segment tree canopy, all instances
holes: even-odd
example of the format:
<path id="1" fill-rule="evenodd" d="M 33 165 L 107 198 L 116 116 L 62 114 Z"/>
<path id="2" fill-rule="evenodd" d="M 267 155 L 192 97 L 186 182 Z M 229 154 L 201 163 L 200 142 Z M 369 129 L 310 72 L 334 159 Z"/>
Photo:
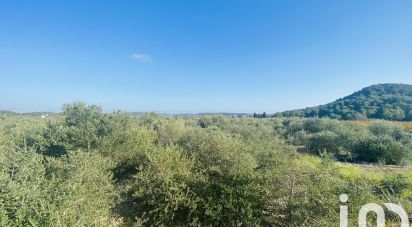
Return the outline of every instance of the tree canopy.
<path id="1" fill-rule="evenodd" d="M 296 117 L 326 117 L 336 119 L 352 120 L 369 119 L 379 119 L 403 121 L 412 121 L 412 85 L 402 84 L 379 84 L 377 85 L 369 86 L 346 97 L 337 100 L 331 103 L 315 107 L 311 107 L 303 109 L 287 111 L 275 114 L 275 116 Z"/>

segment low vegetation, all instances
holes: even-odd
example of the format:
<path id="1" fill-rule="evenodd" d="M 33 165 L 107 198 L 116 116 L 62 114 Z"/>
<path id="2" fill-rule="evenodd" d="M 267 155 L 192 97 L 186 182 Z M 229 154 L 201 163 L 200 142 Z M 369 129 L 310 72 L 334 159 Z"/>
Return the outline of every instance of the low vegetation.
<path id="1" fill-rule="evenodd" d="M 396 122 L 380 121 L 357 122 L 326 119 L 284 118 L 264 118 L 217 116 L 202 116 L 162 117 L 152 113 L 135 116 L 119 112 L 104 114 L 100 107 L 76 103 L 63 106 L 63 114 L 46 118 L 5 114 L 0 116 L 0 226 L 332 226 L 339 222 L 339 194 L 344 193 L 349 194 L 350 222 L 356 225 L 358 208 L 369 202 L 383 203 L 388 202 L 401 203 L 408 213 L 412 213 L 412 172 L 410 168 L 412 141 L 410 126 Z"/>

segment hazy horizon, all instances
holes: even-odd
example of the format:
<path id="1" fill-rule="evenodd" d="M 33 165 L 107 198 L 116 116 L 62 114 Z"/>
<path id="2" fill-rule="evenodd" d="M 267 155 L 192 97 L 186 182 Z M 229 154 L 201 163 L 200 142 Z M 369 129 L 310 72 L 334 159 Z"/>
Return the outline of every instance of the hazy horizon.
<path id="1" fill-rule="evenodd" d="M 78 101 L 100 105 L 109 112 L 115 109 L 131 112 L 190 113 L 223 112 L 244 113 L 263 112 L 272 113 L 285 110 L 296 109 L 328 103 L 371 85 L 381 83 L 397 83 L 412 84 L 412 46 L 410 41 L 412 37 L 412 2 L 360 1 L 219 1 L 189 2 L 141 1 L 102 2 L 98 1 L 72 1 L 68 2 L 40 1 L 19 3 L 12 1 L 2 1 L 0 11 L 0 109 L 18 112 L 59 112 L 63 104 Z"/>
<path id="2" fill-rule="evenodd" d="M 232 114 L 230 113 L 237 114 L 245 114 L 262 113 L 264 112 L 269 114 L 273 114 L 273 113 L 285 111 L 299 109 L 303 109 L 309 107 L 313 107 L 323 105 L 328 103 L 321 103 L 316 105 L 310 106 L 306 106 L 298 108 L 291 109 L 277 110 L 279 111 L 269 112 L 265 111 L 259 112 L 254 111 L 250 112 L 245 112 L 223 111 L 203 111 L 198 112 L 182 111 L 171 111 L 163 110 L 165 111 L 147 110 L 129 110 L 129 111 L 118 108 L 110 109 L 105 107 L 100 104 L 92 103 L 85 103 L 88 105 L 97 105 L 101 107 L 102 107 L 103 111 L 107 113 L 118 111 L 134 113 L 143 113 L 154 112 L 160 114 L 172 114 L 170 115 L 178 114 L 176 115 L 183 114 Z M 59 108 L 61 109 L 46 111 L 48 110 L 30 111 L 16 111 L 8 109 L 0 109 L 0 110 L 5 111 L 10 111 L 22 114 L 27 113 L 61 113 L 63 108 Z M 355 92 L 362 90 L 360 89 L 354 91 L 350 94 L 340 97 L 330 101 L 331 102 L 335 101 L 341 98 L 343 98 L 352 94 Z M 72 104 L 78 102 L 83 102 L 84 104 L 84 101 L 80 100 L 76 100 L 76 101 L 64 103 L 65 104 Z M 63 104 L 60 106 L 63 107 Z M 373 84 L 376 85 L 378 84 Z"/>

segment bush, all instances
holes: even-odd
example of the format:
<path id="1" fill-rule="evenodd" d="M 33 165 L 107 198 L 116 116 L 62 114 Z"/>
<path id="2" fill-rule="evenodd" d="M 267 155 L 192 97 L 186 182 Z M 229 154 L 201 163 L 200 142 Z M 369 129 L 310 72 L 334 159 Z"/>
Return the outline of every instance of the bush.
<path id="1" fill-rule="evenodd" d="M 333 154 L 338 154 L 341 148 L 340 142 L 341 143 L 340 137 L 336 134 L 336 133 L 328 131 L 324 131 L 312 135 L 309 138 L 308 144 L 309 150 L 315 154 L 319 155 L 325 152 Z"/>
<path id="2" fill-rule="evenodd" d="M 81 148 L 87 150 L 97 149 L 100 138 L 105 135 L 106 130 L 105 125 L 106 115 L 102 113 L 102 108 L 94 105 L 88 106 L 83 103 L 75 103 L 73 104 L 67 104 L 63 106 L 63 112 L 65 124 L 68 128 L 67 133 L 67 141 L 73 145 L 77 148 Z"/>
<path id="3" fill-rule="evenodd" d="M 109 225 L 111 221 L 111 209 L 114 199 L 114 188 L 111 181 L 110 162 L 95 154 L 88 154 L 80 152 L 70 153 L 68 157 L 61 159 L 50 158 L 45 160 L 41 155 L 31 151 L 1 149 L 0 154 L 0 203 L 0 222 L 2 226 L 42 226 L 61 225 L 65 226 L 82 225 Z"/>
<path id="4" fill-rule="evenodd" d="M 155 129 L 158 135 L 157 143 L 161 145 L 164 146 L 175 144 L 183 135 L 187 130 L 186 126 L 184 121 L 180 119 L 166 119 L 162 121 L 155 125 Z"/>
<path id="5" fill-rule="evenodd" d="M 266 222 L 264 211 L 277 190 L 274 184 L 278 176 L 275 171 L 280 166 L 275 164 L 276 155 L 269 155 L 270 151 L 262 148 L 254 154 L 250 152 L 248 147 L 240 141 L 238 137 L 229 136 L 217 130 L 208 129 L 190 131 L 179 140 L 181 148 L 173 147 L 158 149 L 148 155 L 148 165 L 142 166 L 136 176 L 133 188 L 133 195 L 138 219 L 148 225 L 164 225 L 168 226 L 183 225 L 222 226 L 236 226 L 240 225 L 251 226 L 261 225 Z M 260 156 L 266 151 L 265 160 Z"/>
<path id="6" fill-rule="evenodd" d="M 358 162 L 400 164 L 411 159 L 412 133 L 392 122 L 351 122 L 323 119 L 283 118 L 257 118 L 216 116 L 200 117 L 163 117 L 153 113 L 136 116 L 119 112 L 103 113 L 100 107 L 76 103 L 65 105 L 63 115 L 45 119 L 23 116 L 9 116 L 0 118 L 0 226 L 131 226 L 135 225 L 152 226 L 327 226 L 338 222 L 339 194 L 349 193 L 350 221 L 354 226 L 359 207 L 370 202 L 386 202 L 390 199 L 401 202 L 410 210 L 410 179 L 404 174 L 397 176 L 381 176 L 353 165 L 343 170 L 342 165 L 335 165 L 334 158 L 341 157 Z M 296 147 L 309 150 L 318 156 L 298 154 Z"/>
<path id="7" fill-rule="evenodd" d="M 403 158 L 408 156 L 409 150 L 401 144 L 397 142 L 393 139 L 387 136 L 383 137 L 372 136 L 363 140 L 359 141 L 355 146 L 353 151 L 354 159 L 360 162 L 377 162 L 382 161 L 388 164 L 401 164 Z"/>
<path id="8" fill-rule="evenodd" d="M 162 226 L 160 225 L 172 226 L 190 224 L 195 225 L 199 223 L 198 216 L 200 215 L 197 209 L 199 200 L 196 195 L 191 189 L 190 185 L 201 176 L 193 172 L 194 162 L 187 157 L 180 151 L 176 148 L 167 148 L 155 151 L 148 156 L 149 163 L 146 167 L 141 167 L 139 172 L 135 177 L 135 182 L 133 186 L 133 196 L 135 199 L 136 214 L 138 219 L 142 221 L 147 225 L 152 226 Z"/>

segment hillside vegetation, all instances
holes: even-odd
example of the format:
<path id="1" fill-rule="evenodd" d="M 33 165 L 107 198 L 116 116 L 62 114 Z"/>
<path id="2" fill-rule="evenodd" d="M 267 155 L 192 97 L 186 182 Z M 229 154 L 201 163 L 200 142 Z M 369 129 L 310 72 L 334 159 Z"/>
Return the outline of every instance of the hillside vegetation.
<path id="1" fill-rule="evenodd" d="M 356 225 L 359 207 L 372 201 L 380 204 L 387 202 L 401 203 L 408 212 L 412 212 L 412 173 L 410 168 L 402 168 L 410 164 L 412 137 L 410 130 L 398 123 L 383 121 L 374 121 L 363 124 L 326 119 L 227 117 L 223 116 L 187 117 L 162 117 L 153 113 L 134 116 L 119 112 L 109 114 L 103 113 L 100 107 L 77 103 L 64 106 L 62 116 L 45 119 L 38 117 L 17 115 L 0 117 L 0 226 L 332 226 L 339 222 L 339 195 L 344 192 L 350 196 L 350 223 Z M 375 166 L 380 171 L 372 171 L 359 165 L 338 164 L 337 159 L 348 162 L 376 164 L 394 164 L 400 166 L 391 171 Z"/>
<path id="2" fill-rule="evenodd" d="M 339 99 L 334 102 L 324 105 L 302 109 L 283 112 L 281 113 L 275 114 L 275 116 L 296 117 L 326 117 L 336 119 L 352 120 L 367 119 L 380 119 L 404 121 L 412 121 L 412 85 L 402 84 L 380 84 L 367 87 L 346 97 Z"/>

